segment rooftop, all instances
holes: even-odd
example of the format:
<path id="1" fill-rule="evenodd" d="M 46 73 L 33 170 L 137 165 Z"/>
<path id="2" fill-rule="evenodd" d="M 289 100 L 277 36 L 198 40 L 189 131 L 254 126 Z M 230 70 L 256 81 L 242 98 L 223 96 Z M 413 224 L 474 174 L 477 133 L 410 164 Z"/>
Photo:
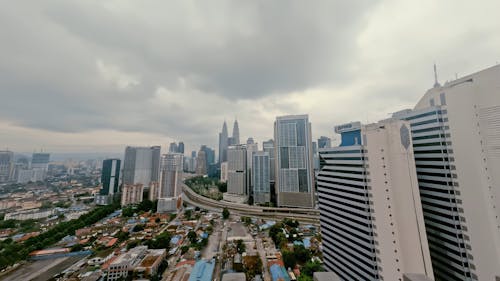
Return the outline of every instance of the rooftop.
<path id="1" fill-rule="evenodd" d="M 201 260 L 195 263 L 195 265 L 190 276 L 189 281 L 211 281 L 215 266 L 215 261 L 213 260 L 209 261 Z"/>

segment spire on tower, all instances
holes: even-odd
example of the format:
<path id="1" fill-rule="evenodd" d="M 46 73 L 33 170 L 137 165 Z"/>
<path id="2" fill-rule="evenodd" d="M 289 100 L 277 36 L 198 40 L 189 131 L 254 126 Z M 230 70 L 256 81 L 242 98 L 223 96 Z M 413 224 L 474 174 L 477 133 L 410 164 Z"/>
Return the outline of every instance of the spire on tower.
<path id="1" fill-rule="evenodd" d="M 435 79 L 434 88 L 440 87 L 441 86 L 439 82 L 438 81 L 437 70 L 436 63 L 434 63 L 434 77 Z"/>

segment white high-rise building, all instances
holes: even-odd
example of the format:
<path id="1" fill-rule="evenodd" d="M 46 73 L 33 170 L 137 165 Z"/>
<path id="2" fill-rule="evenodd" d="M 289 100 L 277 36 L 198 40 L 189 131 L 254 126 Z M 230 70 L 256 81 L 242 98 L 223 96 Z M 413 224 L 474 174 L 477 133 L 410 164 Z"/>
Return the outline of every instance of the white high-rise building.
<path id="1" fill-rule="evenodd" d="M 158 212 L 162 213 L 176 210 L 176 203 L 178 198 L 182 193 L 183 165 L 183 154 L 179 153 L 169 153 L 162 156 L 161 161 L 161 176 L 158 206 Z"/>
<path id="2" fill-rule="evenodd" d="M 252 164 L 253 158 L 253 154 L 259 150 L 258 145 L 258 143 L 254 142 L 253 138 L 249 137 L 247 141 L 246 149 L 247 153 L 247 189 L 246 194 L 251 195 L 252 188 L 253 184 L 252 169 L 253 165 Z"/>
<path id="3" fill-rule="evenodd" d="M 228 178 L 228 162 L 222 162 L 221 164 L 220 181 L 223 182 L 227 182 Z"/>
<path id="4" fill-rule="evenodd" d="M 410 122 L 420 194 L 431 255 L 436 280 L 494 280 L 500 278 L 500 91 L 500 65 L 492 67 L 447 83 L 442 86 L 436 81 L 435 86 L 424 95 L 413 110 L 406 110 L 393 114 L 394 118 L 404 119 Z"/>
<path id="5" fill-rule="evenodd" d="M 161 148 L 160 146 L 146 147 L 133 147 L 127 146 L 125 152 L 123 171 L 123 184 L 141 184 L 145 187 L 149 187 L 151 182 L 159 182 L 160 170 L 160 155 Z"/>
<path id="6" fill-rule="evenodd" d="M 243 145 L 237 145 L 228 147 L 228 178 L 227 193 L 242 196 L 247 195 L 247 156 L 246 147 Z"/>
<path id="7" fill-rule="evenodd" d="M 46 179 L 50 160 L 50 154 L 48 153 L 33 153 L 32 158 L 31 164 L 31 168 L 33 171 L 34 178 L 33 181 L 43 181 Z"/>
<path id="8" fill-rule="evenodd" d="M 276 152 L 276 158 L 275 166 L 277 206 L 296 207 L 314 208 L 314 202 L 313 182 L 312 155 L 311 125 L 309 122 L 308 115 L 292 115 L 288 116 L 277 117 L 274 127 L 274 136 Z"/>
<path id="9" fill-rule="evenodd" d="M 144 188 L 142 184 L 123 184 L 121 201 L 121 205 L 124 206 L 132 204 L 137 204 L 143 201 L 143 194 Z"/>
<path id="10" fill-rule="evenodd" d="M 324 260 L 327 270 L 335 272 L 343 280 L 403 280 L 404 273 L 421 274 L 433 278 L 432 267 L 419 194 L 417 178 L 410 134 L 410 126 L 408 122 L 397 120 L 392 120 L 363 126 L 358 122 L 337 126 L 335 131 L 342 134 L 342 144 L 338 147 L 321 149 L 319 153 L 323 163 L 317 179 Z"/>
<path id="11" fill-rule="evenodd" d="M 270 202 L 270 161 L 269 152 L 259 151 L 253 153 L 252 169 L 252 173 L 253 193 L 254 203 L 263 203 Z"/>
<path id="12" fill-rule="evenodd" d="M 13 152 L 9 151 L 0 151 L 0 183 L 5 182 L 12 180 L 12 178 L 14 174 L 14 156 Z"/>
<path id="13" fill-rule="evenodd" d="M 275 144 L 273 140 L 271 139 L 267 141 L 264 141 L 263 144 L 263 151 L 267 152 L 269 154 L 270 162 L 270 180 L 273 184 L 275 180 Z"/>

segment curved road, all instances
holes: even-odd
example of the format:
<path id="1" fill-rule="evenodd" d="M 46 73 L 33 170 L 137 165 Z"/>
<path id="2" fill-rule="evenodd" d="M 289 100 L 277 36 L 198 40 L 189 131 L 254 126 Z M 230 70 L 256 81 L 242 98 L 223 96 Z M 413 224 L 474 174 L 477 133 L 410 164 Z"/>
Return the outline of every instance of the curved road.
<path id="1" fill-rule="evenodd" d="M 247 216 L 251 216 L 274 220 L 288 218 L 294 219 L 304 223 L 319 225 L 319 210 L 314 209 L 290 208 L 283 208 L 263 207 L 240 204 L 224 201 L 217 201 L 197 194 L 190 188 L 186 185 L 182 183 L 183 193 L 183 200 L 193 205 L 198 205 L 206 209 L 210 209 L 220 211 L 225 208 L 234 213 Z"/>

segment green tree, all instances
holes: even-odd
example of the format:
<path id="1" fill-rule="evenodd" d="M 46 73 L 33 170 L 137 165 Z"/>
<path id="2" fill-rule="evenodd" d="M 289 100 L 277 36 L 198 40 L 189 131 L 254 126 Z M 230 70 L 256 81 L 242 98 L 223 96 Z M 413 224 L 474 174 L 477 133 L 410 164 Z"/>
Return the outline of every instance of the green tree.
<path id="1" fill-rule="evenodd" d="M 297 261 L 294 253 L 286 250 L 282 251 L 282 256 L 284 264 L 287 269 L 290 268 L 295 268 L 295 266 L 297 263 Z"/>
<path id="2" fill-rule="evenodd" d="M 309 261 L 302 267 L 301 271 L 301 275 L 312 277 L 314 272 L 320 272 L 324 271 L 323 267 L 322 266 L 319 262 L 315 261 Z"/>
<path id="3" fill-rule="evenodd" d="M 144 225 L 140 224 L 136 224 L 133 228 L 133 232 L 137 232 L 145 230 L 144 229 Z"/>
<path id="4" fill-rule="evenodd" d="M 241 254 L 246 251 L 246 246 L 244 242 L 242 241 L 244 240 L 238 239 L 240 240 L 236 240 L 236 246 L 237 252 Z"/>
<path id="5" fill-rule="evenodd" d="M 194 231 L 190 231 L 187 236 L 191 243 L 195 243 L 196 239 L 197 239 L 197 235 Z"/>
<path id="6" fill-rule="evenodd" d="M 122 216 L 127 217 L 132 217 L 134 215 L 134 211 L 132 207 L 128 206 L 130 207 L 126 207 L 122 209 Z"/>
<path id="7" fill-rule="evenodd" d="M 189 249 L 189 246 L 183 245 L 185 246 L 181 246 L 180 250 L 181 248 L 181 254 L 182 254 L 186 253 Z"/>
<path id="8" fill-rule="evenodd" d="M 295 245 L 294 248 L 294 252 L 296 259 L 299 263 L 303 264 L 310 260 L 311 258 L 311 252 L 302 245 Z"/>
<path id="9" fill-rule="evenodd" d="M 192 210 L 190 209 L 186 210 L 184 213 L 184 217 L 188 220 L 190 220 L 192 215 Z"/>
<path id="10" fill-rule="evenodd" d="M 226 208 L 224 208 L 222 213 L 223 219 L 228 219 L 230 215 L 230 213 L 228 209 Z"/>
<path id="11" fill-rule="evenodd" d="M 73 245 L 71 248 L 71 252 L 75 252 L 82 251 L 84 249 L 83 245 L 76 243 L 78 244 Z"/>
<path id="12" fill-rule="evenodd" d="M 138 210 L 141 211 L 147 212 L 153 209 L 153 202 L 150 200 L 146 199 L 142 201 L 138 204 Z"/>

